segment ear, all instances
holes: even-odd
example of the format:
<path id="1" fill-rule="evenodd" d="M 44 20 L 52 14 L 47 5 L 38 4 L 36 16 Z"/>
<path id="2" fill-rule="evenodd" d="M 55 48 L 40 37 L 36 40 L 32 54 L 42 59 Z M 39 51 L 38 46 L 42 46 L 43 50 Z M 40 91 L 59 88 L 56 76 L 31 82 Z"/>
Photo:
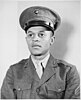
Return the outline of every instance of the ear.
<path id="1" fill-rule="evenodd" d="M 50 41 L 50 45 L 52 45 L 54 43 L 55 39 L 55 38 L 56 37 L 52 36 Z"/>

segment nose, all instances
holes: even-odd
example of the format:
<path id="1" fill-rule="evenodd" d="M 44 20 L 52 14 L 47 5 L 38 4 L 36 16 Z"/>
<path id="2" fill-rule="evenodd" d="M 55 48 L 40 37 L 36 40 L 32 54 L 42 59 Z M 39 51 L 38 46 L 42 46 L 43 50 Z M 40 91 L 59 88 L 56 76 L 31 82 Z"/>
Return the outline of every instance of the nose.
<path id="1" fill-rule="evenodd" d="M 39 38 L 37 34 L 36 34 L 33 39 L 34 43 L 36 41 L 39 41 Z"/>

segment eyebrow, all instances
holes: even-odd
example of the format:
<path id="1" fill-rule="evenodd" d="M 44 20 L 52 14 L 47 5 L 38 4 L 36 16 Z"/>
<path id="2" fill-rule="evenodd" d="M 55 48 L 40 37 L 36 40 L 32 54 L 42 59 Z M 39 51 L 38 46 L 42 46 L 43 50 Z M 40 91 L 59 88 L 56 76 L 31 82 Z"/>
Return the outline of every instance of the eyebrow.
<path id="1" fill-rule="evenodd" d="M 33 31 L 27 31 L 28 33 Z"/>
<path id="2" fill-rule="evenodd" d="M 28 31 L 27 33 L 34 33 L 32 31 Z M 41 30 L 43 31 L 39 31 L 39 32 L 43 32 L 47 30 Z"/>

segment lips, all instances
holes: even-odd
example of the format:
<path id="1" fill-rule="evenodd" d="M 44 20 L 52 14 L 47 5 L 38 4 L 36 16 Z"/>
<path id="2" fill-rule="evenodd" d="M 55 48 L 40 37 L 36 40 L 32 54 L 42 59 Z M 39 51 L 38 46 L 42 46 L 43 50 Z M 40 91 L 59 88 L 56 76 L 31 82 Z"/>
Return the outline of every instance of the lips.
<path id="1" fill-rule="evenodd" d="M 32 47 L 40 47 L 42 46 L 35 44 L 37 45 L 32 45 Z"/>

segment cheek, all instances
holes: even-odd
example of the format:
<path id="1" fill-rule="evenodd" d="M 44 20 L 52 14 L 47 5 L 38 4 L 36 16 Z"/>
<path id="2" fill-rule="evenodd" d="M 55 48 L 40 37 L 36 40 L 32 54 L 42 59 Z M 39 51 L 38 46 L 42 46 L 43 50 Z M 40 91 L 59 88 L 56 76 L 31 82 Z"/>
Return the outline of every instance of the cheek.
<path id="1" fill-rule="evenodd" d="M 28 47 L 30 47 L 32 43 L 30 40 L 26 40 L 27 42 Z"/>
<path id="2" fill-rule="evenodd" d="M 50 40 L 45 40 L 47 41 L 43 41 L 43 44 L 44 48 L 48 48 L 50 45 Z"/>

